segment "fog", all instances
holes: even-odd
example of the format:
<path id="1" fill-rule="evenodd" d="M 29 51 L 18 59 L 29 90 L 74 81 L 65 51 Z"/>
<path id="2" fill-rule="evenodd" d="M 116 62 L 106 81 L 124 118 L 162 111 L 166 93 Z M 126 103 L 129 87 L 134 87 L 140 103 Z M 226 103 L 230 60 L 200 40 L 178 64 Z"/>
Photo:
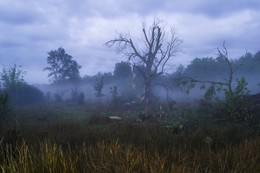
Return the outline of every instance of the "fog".
<path id="1" fill-rule="evenodd" d="M 104 82 L 104 85 L 102 89 L 102 96 L 97 98 L 96 93 L 94 88 L 95 82 L 91 81 L 86 82 L 83 81 L 79 83 L 75 84 L 56 84 L 34 85 L 38 88 L 44 93 L 44 95 L 49 97 L 49 101 L 56 103 L 54 94 L 58 94 L 62 96 L 62 102 L 71 102 L 72 93 L 75 89 L 77 93 L 84 92 L 84 103 L 102 103 L 107 104 L 111 103 L 112 95 L 111 91 L 111 87 L 117 86 L 118 95 L 121 99 L 122 103 L 133 101 L 140 101 L 141 96 L 143 91 L 143 86 L 140 82 L 136 89 L 132 89 L 132 81 L 130 76 L 128 79 L 117 79 L 109 81 Z M 203 99 L 206 89 L 201 89 L 201 84 L 196 84 L 194 88 L 190 89 L 188 93 L 184 90 L 180 88 L 171 87 L 171 83 L 163 83 L 160 85 L 156 84 L 152 86 L 153 94 L 157 102 L 168 102 L 172 101 L 181 102 L 190 102 L 198 100 Z M 254 74 L 254 76 L 251 74 L 244 74 L 244 76 L 248 85 L 246 86 L 250 93 L 251 94 L 255 94 L 259 93 L 260 89 L 258 84 L 260 80 L 258 75 Z M 210 75 L 207 79 L 214 81 L 225 81 L 226 76 L 220 76 L 214 79 Z M 232 84 L 234 88 L 237 86 L 236 78 L 242 77 L 239 75 L 234 75 L 234 80 Z M 223 98 L 224 94 L 223 90 L 215 93 L 218 98 Z"/>
<path id="2" fill-rule="evenodd" d="M 24 76 L 31 71 L 25 72 L 20 66 L 16 65 L 9 67 L 3 67 L 1 74 L 1 91 L 5 91 L 9 95 L 11 104 L 17 105 L 21 105 L 45 103 L 49 104 L 58 103 L 62 103 L 83 104 L 87 103 L 110 104 L 114 98 L 119 101 L 122 106 L 125 103 L 134 101 L 140 103 L 145 95 L 145 78 L 144 73 L 146 69 L 144 63 L 137 66 L 133 62 L 123 61 L 115 63 L 113 72 L 100 72 L 91 76 L 80 76 L 80 65 L 70 55 L 66 53 L 64 49 L 60 48 L 56 51 L 49 52 L 49 57 L 52 61 L 52 54 L 58 53 L 67 58 L 67 62 L 61 62 L 65 64 L 71 63 L 73 65 L 63 67 L 57 71 L 51 66 L 46 68 L 49 70 L 44 72 L 49 73 L 50 84 L 40 84 L 30 85 L 24 80 Z M 178 102 L 193 102 L 204 98 L 205 94 L 211 87 L 214 83 L 214 90 L 215 94 L 212 99 L 219 98 L 224 99 L 224 91 L 227 87 L 229 80 L 232 79 L 231 86 L 233 92 L 240 92 L 237 94 L 249 94 L 253 95 L 259 93 L 260 89 L 259 82 L 260 84 L 260 52 L 253 53 L 247 53 L 238 59 L 232 60 L 228 60 L 220 56 L 213 58 L 195 58 L 186 66 L 180 65 L 169 73 L 163 73 L 150 78 L 150 98 L 153 103 L 169 102 L 173 101 Z M 182 79 L 193 79 L 188 81 L 184 81 L 187 84 L 183 85 Z M 244 77 L 246 83 L 241 83 Z M 181 81 L 175 80 L 180 78 Z"/>

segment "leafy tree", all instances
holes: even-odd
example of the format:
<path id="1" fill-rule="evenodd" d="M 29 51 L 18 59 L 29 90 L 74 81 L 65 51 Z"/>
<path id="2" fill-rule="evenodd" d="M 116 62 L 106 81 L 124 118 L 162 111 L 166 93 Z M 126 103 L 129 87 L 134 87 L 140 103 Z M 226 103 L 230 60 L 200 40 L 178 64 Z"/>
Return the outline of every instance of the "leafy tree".
<path id="1" fill-rule="evenodd" d="M 254 61 L 256 61 L 260 62 L 260 51 L 259 51 L 255 53 L 253 59 L 254 57 Z"/>
<path id="2" fill-rule="evenodd" d="M 16 64 L 9 68 L 3 67 L 2 71 L 0 73 L 0 80 L 2 81 L 3 89 L 0 88 L 0 108 L 1 106 L 0 114 L 4 114 L 8 108 L 9 98 L 9 97 L 14 95 L 15 91 L 25 83 L 24 80 L 24 76 L 25 72 L 20 69 L 21 67 L 22 66 L 17 66 Z"/>
<path id="3" fill-rule="evenodd" d="M 120 62 L 115 64 L 114 72 L 114 76 L 113 76 L 116 81 L 115 81 L 117 84 L 117 88 L 119 88 L 121 92 L 122 96 L 122 99 L 127 100 L 135 100 L 137 97 L 137 84 L 138 86 L 138 87 L 142 87 L 142 83 L 139 84 L 138 80 L 139 79 L 137 78 L 141 76 L 137 76 L 136 72 L 132 72 L 131 62 L 126 62 L 122 61 Z M 142 76 L 141 77 L 142 79 Z"/>
<path id="4" fill-rule="evenodd" d="M 125 62 L 121 61 L 120 63 L 116 63 L 115 65 L 114 72 L 114 77 L 117 79 L 127 78 L 131 76 L 132 72 L 131 64 L 129 62 Z"/>
<path id="5" fill-rule="evenodd" d="M 174 81 L 174 83 L 178 83 L 185 86 L 188 90 L 192 88 L 197 84 L 201 84 L 201 89 L 206 89 L 206 84 L 209 84 L 204 96 L 208 100 L 209 100 L 216 95 L 216 91 L 224 91 L 225 100 L 223 101 L 224 114 L 227 118 L 224 120 L 231 119 L 237 121 L 249 123 L 249 124 L 253 122 L 252 119 L 253 118 L 250 112 L 248 103 L 247 99 L 249 95 L 249 91 L 247 88 L 247 82 L 243 76 L 236 79 L 236 85 L 233 85 L 234 81 L 234 74 L 235 70 L 233 65 L 229 58 L 227 49 L 223 43 L 223 50 L 218 49 L 219 56 L 217 62 L 222 61 L 226 63 L 226 68 L 228 73 L 227 78 L 221 81 L 207 80 L 202 80 L 187 76 L 183 73 L 183 69 L 178 70 L 181 72 L 177 75 L 178 82 Z"/>
<path id="6" fill-rule="evenodd" d="M 21 66 L 17 66 L 15 63 L 13 66 L 9 68 L 3 67 L 2 71 L 0 73 L 0 79 L 2 80 L 3 84 L 3 88 L 8 89 L 14 89 L 24 84 L 25 83 L 24 78 L 24 74 L 25 76 L 26 72 L 21 70 Z"/>
<path id="7" fill-rule="evenodd" d="M 129 35 L 124 35 L 120 34 L 117 38 L 111 40 L 106 43 L 107 47 L 112 47 L 113 45 L 117 45 L 118 50 L 122 53 L 126 55 L 133 63 L 137 63 L 141 65 L 144 65 L 144 69 L 137 68 L 141 73 L 144 80 L 144 85 L 143 102 L 146 103 L 150 102 L 152 95 L 151 89 L 152 81 L 157 77 L 164 73 L 164 68 L 169 59 L 176 55 L 177 52 L 179 52 L 179 47 L 181 40 L 176 36 L 176 32 L 173 27 L 168 34 L 161 25 L 161 22 L 155 20 L 148 29 L 144 24 L 142 30 L 143 37 L 139 39 L 142 42 L 138 43 Z"/>
<path id="8" fill-rule="evenodd" d="M 33 104 L 42 102 L 44 99 L 43 93 L 38 89 L 32 85 L 28 85 L 24 80 L 24 74 L 26 74 L 22 69 L 21 71 L 21 66 L 13 65 L 12 67 L 8 68 L 3 68 L 2 72 L 0 72 L 0 78 L 2 81 L 3 85 L 3 89 L 10 99 L 10 103 L 13 104 L 18 104 L 22 105 L 29 104 Z"/>
<path id="9" fill-rule="evenodd" d="M 113 80 L 113 76 L 111 72 L 106 72 L 102 74 L 103 79 L 104 84 L 105 83 L 108 83 L 112 81 Z M 101 75 L 101 74 L 98 74 L 98 76 Z"/>
<path id="10" fill-rule="evenodd" d="M 190 77 L 202 79 L 204 80 L 209 78 L 210 75 L 212 79 L 213 75 L 214 77 L 215 78 L 213 79 L 218 80 L 223 78 L 221 77 L 227 73 L 226 63 L 225 60 L 221 57 L 217 57 L 216 59 L 207 57 L 205 58 L 196 58 L 189 64 L 185 70 L 185 74 L 190 76 Z"/>
<path id="11" fill-rule="evenodd" d="M 217 58 L 196 58 L 183 70 L 182 75 L 187 77 L 188 76 L 191 78 L 195 79 L 199 79 L 201 81 L 207 81 L 224 82 L 224 83 L 228 81 L 229 70 L 227 62 L 224 57 L 219 55 Z M 256 78 L 259 76 L 260 72 L 260 63 L 257 59 L 259 53 L 253 54 L 249 52 L 246 53 L 246 54 L 242 56 L 238 59 L 229 59 L 231 65 L 234 73 L 233 76 L 233 83 L 236 83 L 235 78 L 243 76 L 248 82 L 248 89 L 249 87 L 252 92 L 255 92 L 255 87 L 257 84 Z M 205 86 L 209 86 L 211 84 L 207 83 L 206 85 L 202 86 L 202 88 L 205 88 Z M 219 91 L 220 89 L 219 84 L 217 88 L 216 85 L 211 87 L 216 87 Z M 191 84 L 190 86 L 195 86 Z M 185 79 L 183 82 L 185 83 Z M 208 92 L 211 93 L 213 92 Z"/>
<path id="12" fill-rule="evenodd" d="M 232 86 L 235 71 L 231 61 L 230 60 L 228 56 L 228 52 L 226 48 L 224 42 L 223 46 L 223 50 L 217 49 L 219 54 L 217 59 L 216 62 L 219 63 L 219 62 L 223 63 L 224 62 L 226 66 L 226 70 L 228 74 L 227 79 L 224 79 L 220 81 L 216 80 L 200 79 L 192 76 L 190 72 L 185 74 L 185 70 L 179 71 L 177 76 L 175 76 L 174 81 L 173 83 L 179 85 L 185 86 L 187 90 L 189 90 L 193 88 L 197 83 L 202 84 L 200 89 L 205 89 L 207 84 L 209 85 L 208 89 L 205 94 L 205 97 L 209 99 L 213 96 L 215 96 L 216 90 L 221 90 L 222 87 L 225 87 L 225 93 L 229 93 L 229 95 L 233 96 L 234 92 Z M 201 70 L 206 69 L 201 67 L 205 67 L 204 65 L 200 66 L 202 63 L 194 63 L 194 61 L 192 62 L 197 65 L 193 66 L 197 68 L 198 68 L 201 74 Z M 213 59 L 211 57 L 210 59 L 206 59 L 206 61 L 210 60 L 210 61 L 215 63 Z M 197 61 L 204 62 L 200 60 L 198 60 L 200 59 L 195 59 L 195 62 Z M 207 71 L 203 72 L 207 74 Z M 210 68 L 214 69 L 213 66 Z M 209 63 L 204 63 L 207 64 Z M 198 74 L 198 70 L 197 73 Z"/>
<path id="13" fill-rule="evenodd" d="M 48 51 L 47 64 L 48 62 L 49 66 L 43 69 L 49 71 L 48 77 L 51 77 L 51 81 L 56 82 L 71 81 L 75 81 L 80 79 L 80 75 L 79 70 L 81 67 L 73 58 L 71 55 L 67 54 L 63 48 L 59 48 L 58 50 L 53 50 L 49 52 Z"/>

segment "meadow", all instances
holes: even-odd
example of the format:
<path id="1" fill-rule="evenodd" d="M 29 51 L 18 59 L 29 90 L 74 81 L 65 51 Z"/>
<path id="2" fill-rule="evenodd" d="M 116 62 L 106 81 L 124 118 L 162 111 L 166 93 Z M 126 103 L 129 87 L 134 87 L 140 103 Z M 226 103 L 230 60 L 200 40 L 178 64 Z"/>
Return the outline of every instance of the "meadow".
<path id="1" fill-rule="evenodd" d="M 185 104 L 177 104 L 170 108 L 166 105 L 154 105 L 145 108 L 141 106 L 128 109 L 111 107 L 111 105 L 100 105 L 86 104 L 82 105 L 64 104 L 15 107 L 1 120 L 0 155 L 0 169 L 2 173 L 31 172 L 39 173 L 54 172 L 76 172 L 106 173 L 115 172 L 169 173 L 199 173 L 203 172 L 216 173 L 228 172 L 237 173 L 255 173 L 260 172 L 260 152 L 259 123 L 254 125 L 243 122 L 223 119 L 223 111 L 206 105 L 196 106 L 187 103 Z M 122 120 L 111 120 L 108 116 L 115 116 L 122 117 Z M 259 114 L 259 108 L 250 113 Z"/>

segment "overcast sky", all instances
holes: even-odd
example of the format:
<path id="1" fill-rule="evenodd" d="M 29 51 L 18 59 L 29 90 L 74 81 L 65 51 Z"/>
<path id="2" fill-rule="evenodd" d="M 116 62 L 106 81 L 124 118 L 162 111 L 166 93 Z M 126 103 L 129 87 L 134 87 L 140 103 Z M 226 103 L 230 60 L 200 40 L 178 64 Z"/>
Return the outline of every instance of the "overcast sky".
<path id="1" fill-rule="evenodd" d="M 9 66 L 13 64 L 22 65 L 22 69 L 27 71 L 26 81 L 30 83 L 48 83 L 47 72 L 42 70 L 46 65 L 47 52 L 63 47 L 82 67 L 81 72 L 81 76 L 95 74 L 99 71 L 104 72 L 112 72 L 114 68 L 114 63 L 127 59 L 122 55 L 116 53 L 115 48 L 108 48 L 104 46 L 105 42 L 116 37 L 118 33 L 129 33 L 134 37 L 141 34 L 142 21 L 146 21 L 147 25 L 155 18 L 163 20 L 165 26 L 175 26 L 179 36 L 183 41 L 182 46 L 182 54 L 180 54 L 172 60 L 171 64 L 188 64 L 193 58 L 200 57 L 215 57 L 217 52 L 216 48 L 221 46 L 224 40 L 225 40 L 231 58 L 238 58 L 247 51 L 254 53 L 260 49 L 260 0 L 254 0 L 150 0 L 0 0 L 0 63 Z"/>

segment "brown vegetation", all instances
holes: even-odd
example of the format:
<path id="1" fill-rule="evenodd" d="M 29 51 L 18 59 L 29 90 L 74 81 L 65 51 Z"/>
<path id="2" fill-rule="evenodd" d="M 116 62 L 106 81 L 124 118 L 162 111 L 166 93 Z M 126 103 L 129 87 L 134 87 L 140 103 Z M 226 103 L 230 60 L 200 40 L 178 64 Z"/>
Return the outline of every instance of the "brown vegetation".
<path id="1" fill-rule="evenodd" d="M 44 172 L 99 172 L 154 172 L 158 173 L 177 172 L 183 173 L 190 172 L 260 172 L 260 147 L 259 149 L 260 142 L 257 130 L 251 128 L 244 124 L 231 122 L 223 122 L 209 121 L 208 117 L 196 115 L 189 110 L 181 110 L 181 107 L 175 109 L 165 113 L 165 117 L 158 117 L 153 116 L 152 121 L 135 122 L 139 114 L 136 112 L 103 112 L 95 110 L 87 111 L 81 107 L 70 108 L 60 107 L 43 108 L 37 107 L 17 108 L 8 114 L 9 118 L 9 125 L 5 124 L 1 132 L 0 149 L 0 172 L 35 172 L 39 173 Z M 120 114 L 126 116 L 122 121 L 110 121 L 108 116 Z M 164 123 L 165 118 L 169 121 L 175 122 L 176 125 L 169 126 Z M 180 119 L 168 119 L 180 115 L 184 116 Z M 180 128 L 178 133 L 174 133 L 175 127 Z M 11 119 L 15 119 L 14 124 Z"/>

